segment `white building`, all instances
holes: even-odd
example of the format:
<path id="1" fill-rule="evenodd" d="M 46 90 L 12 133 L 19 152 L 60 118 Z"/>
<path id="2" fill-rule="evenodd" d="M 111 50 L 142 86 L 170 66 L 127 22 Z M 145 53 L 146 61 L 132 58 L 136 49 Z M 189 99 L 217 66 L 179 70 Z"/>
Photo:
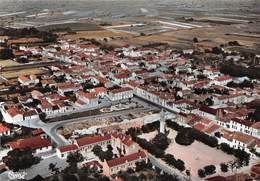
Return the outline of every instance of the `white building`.
<path id="1" fill-rule="evenodd" d="M 9 143 L 11 150 L 16 149 L 24 149 L 28 148 L 32 149 L 36 153 L 40 153 L 47 152 L 52 150 L 52 146 L 50 141 L 47 139 L 43 138 L 39 136 L 35 137 L 33 137 L 22 139 Z"/>
<path id="2" fill-rule="evenodd" d="M 122 87 L 124 88 L 120 88 L 109 91 L 109 92 L 108 96 L 111 101 L 117 101 L 125 99 L 128 99 L 133 97 L 133 91 L 132 89 L 127 87 Z"/>
<path id="3" fill-rule="evenodd" d="M 91 152 L 95 145 L 98 145 L 102 147 L 102 148 L 106 148 L 107 146 L 107 145 L 111 144 L 111 136 L 109 135 L 103 135 L 105 136 L 99 135 L 94 135 L 92 136 L 86 136 L 75 140 L 75 144 L 78 146 L 80 151 L 83 151 L 87 153 L 87 152 Z"/>
<path id="4" fill-rule="evenodd" d="M 88 93 L 81 91 L 76 94 L 78 99 L 78 101 L 76 101 L 76 106 L 85 107 L 94 107 L 98 105 L 98 98 L 96 94 L 94 93 Z"/>
<path id="5" fill-rule="evenodd" d="M 144 151 L 138 151 L 138 152 L 130 154 L 126 156 L 121 157 L 113 159 L 114 160 L 105 161 L 103 164 L 103 173 L 108 176 L 110 176 L 119 172 L 120 171 L 125 171 L 129 168 L 133 168 L 133 170 L 136 166 L 136 162 L 147 161 L 147 157 Z"/>
<path id="6" fill-rule="evenodd" d="M 58 157 L 58 158 L 63 159 L 67 159 L 67 157 L 69 154 L 74 152 L 77 151 L 78 148 L 77 145 L 73 144 L 69 144 L 71 145 L 67 145 L 56 148 L 56 153 Z"/>

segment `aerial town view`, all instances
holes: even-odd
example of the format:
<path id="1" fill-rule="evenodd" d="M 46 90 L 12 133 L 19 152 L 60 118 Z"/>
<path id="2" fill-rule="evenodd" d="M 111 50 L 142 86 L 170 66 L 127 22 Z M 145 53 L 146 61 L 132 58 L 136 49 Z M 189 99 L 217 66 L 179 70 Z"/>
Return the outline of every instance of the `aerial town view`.
<path id="1" fill-rule="evenodd" d="M 260 181 L 260 0 L 0 0 L 0 181 L 24 180 L 31 181 Z"/>

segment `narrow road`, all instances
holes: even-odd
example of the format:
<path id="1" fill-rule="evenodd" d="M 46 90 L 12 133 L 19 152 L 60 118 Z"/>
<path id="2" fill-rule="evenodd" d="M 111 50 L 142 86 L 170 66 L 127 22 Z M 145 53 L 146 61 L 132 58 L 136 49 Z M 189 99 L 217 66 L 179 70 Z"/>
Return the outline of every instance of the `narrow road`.
<path id="1" fill-rule="evenodd" d="M 179 180 L 184 181 L 188 181 L 184 175 L 184 174 L 179 173 L 172 168 L 168 165 L 159 159 L 158 159 L 154 156 L 149 153 L 147 153 L 147 155 L 152 164 L 153 165 L 159 168 L 164 172 L 171 175 L 175 175 L 177 176 Z"/>

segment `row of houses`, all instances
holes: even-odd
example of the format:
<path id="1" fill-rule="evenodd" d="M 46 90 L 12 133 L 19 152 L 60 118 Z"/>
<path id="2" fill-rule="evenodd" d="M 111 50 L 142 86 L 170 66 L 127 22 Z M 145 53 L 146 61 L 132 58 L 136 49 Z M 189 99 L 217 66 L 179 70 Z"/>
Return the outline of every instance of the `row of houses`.
<path id="1" fill-rule="evenodd" d="M 103 172 L 105 175 L 110 176 L 120 171 L 128 170 L 126 169 L 131 168 L 135 168 L 135 163 L 142 161 L 147 161 L 147 157 L 144 151 L 141 151 L 139 146 L 131 140 L 131 137 L 120 132 L 114 132 L 110 134 L 100 135 L 85 136 L 74 140 L 73 144 L 63 146 L 56 148 L 56 152 L 58 157 L 62 159 L 66 159 L 69 154 L 74 152 L 79 151 L 84 154 L 90 154 L 95 146 L 98 145 L 104 150 L 106 150 L 108 145 L 111 145 L 115 149 L 122 149 L 123 154 L 118 157 L 111 160 L 105 160 L 101 163 Z"/>

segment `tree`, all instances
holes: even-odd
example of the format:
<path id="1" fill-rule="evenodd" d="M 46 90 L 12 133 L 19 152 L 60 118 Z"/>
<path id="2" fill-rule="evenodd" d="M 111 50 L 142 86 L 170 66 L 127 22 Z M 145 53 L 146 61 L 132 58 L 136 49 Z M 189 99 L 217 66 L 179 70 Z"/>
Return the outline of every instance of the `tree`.
<path id="1" fill-rule="evenodd" d="M 51 172 L 55 172 L 56 175 L 59 171 L 59 168 L 56 167 L 56 164 L 50 163 L 49 165 L 49 169 Z"/>
<path id="2" fill-rule="evenodd" d="M 20 169 L 24 169 L 29 168 L 33 165 L 39 163 L 40 159 L 39 158 L 34 156 L 32 150 L 30 149 L 26 149 L 22 150 L 18 149 L 16 149 L 9 151 L 7 154 L 7 156 L 3 157 L 3 161 L 9 169 L 13 170 L 14 171 L 19 171 Z"/>
<path id="3" fill-rule="evenodd" d="M 71 153 L 67 156 L 67 158 L 66 162 L 69 163 L 70 166 L 76 166 L 78 162 L 80 162 L 84 160 L 83 156 L 82 155 L 78 150 L 77 152 Z"/>
<path id="4" fill-rule="evenodd" d="M 102 151 L 102 147 L 98 145 L 95 145 L 92 150 L 92 151 L 96 156 L 100 155 L 100 154 Z"/>
<path id="5" fill-rule="evenodd" d="M 189 180 L 190 180 L 191 174 L 190 170 L 187 169 L 185 172 Z"/>
<path id="6" fill-rule="evenodd" d="M 220 166 L 222 172 L 228 172 L 228 165 L 224 164 L 226 163 L 221 163 Z"/>
<path id="7" fill-rule="evenodd" d="M 145 162 L 146 161 L 140 161 L 142 162 L 137 162 L 135 163 L 136 167 L 135 169 L 137 173 L 138 172 L 144 170 L 147 166 Z"/>
<path id="8" fill-rule="evenodd" d="M 194 138 L 193 138 L 191 130 L 189 128 L 185 128 L 187 129 L 184 129 L 178 132 L 177 137 L 176 135 L 175 140 L 178 144 L 183 145 L 190 145 L 194 142 Z"/>
<path id="9" fill-rule="evenodd" d="M 198 43 L 198 38 L 196 37 L 194 37 L 193 40 L 194 43 Z"/>
<path id="10" fill-rule="evenodd" d="M 12 49 L 6 48 L 2 49 L 0 49 L 0 59 L 10 59 L 14 58 L 14 53 L 13 55 Z"/>
<path id="11" fill-rule="evenodd" d="M 107 150 L 113 151 L 113 147 L 109 144 L 108 146 L 107 144 Z"/>
<path id="12" fill-rule="evenodd" d="M 176 168 L 181 171 L 181 172 L 185 170 L 185 164 L 182 160 L 178 159 L 179 160 L 176 160 L 175 164 L 175 168 Z"/>
<path id="13" fill-rule="evenodd" d="M 198 176 L 202 178 L 204 178 L 206 175 L 204 170 L 203 169 L 199 169 L 198 172 Z"/>
<path id="14" fill-rule="evenodd" d="M 221 143 L 220 145 L 220 149 L 224 152 L 228 154 L 233 154 L 233 150 L 229 145 L 225 143 Z"/>
<path id="15" fill-rule="evenodd" d="M 169 140 L 165 134 L 161 133 L 158 134 L 153 138 L 151 142 L 157 147 L 163 150 L 164 150 L 168 147 L 169 143 Z"/>
<path id="16" fill-rule="evenodd" d="M 208 97 L 205 101 L 207 106 L 211 106 L 214 105 L 214 101 L 212 100 L 213 99 Z"/>
<path id="17" fill-rule="evenodd" d="M 217 54 L 221 54 L 223 52 L 221 48 L 217 47 L 213 47 L 212 49 L 212 53 Z"/>
<path id="18" fill-rule="evenodd" d="M 47 120 L 46 119 L 46 115 L 47 117 L 46 113 L 42 112 L 39 114 L 39 118 L 43 121 Z"/>
<path id="19" fill-rule="evenodd" d="M 221 133 L 219 132 L 215 132 L 214 135 L 215 137 L 220 138 L 221 138 Z"/>
<path id="20" fill-rule="evenodd" d="M 113 148 L 108 145 L 107 150 L 108 151 L 103 151 L 101 146 L 97 145 L 93 147 L 92 152 L 97 156 L 98 156 L 101 161 L 107 160 L 111 160 L 112 159 L 114 155 L 113 152 Z"/>
<path id="21" fill-rule="evenodd" d="M 166 154 L 165 156 L 164 154 L 163 160 L 168 164 L 175 167 L 176 168 L 181 171 L 181 172 L 185 170 L 185 164 L 182 160 L 178 159 L 176 160 L 174 156 L 170 154 Z"/>
<path id="22" fill-rule="evenodd" d="M 216 171 L 216 167 L 213 165 L 207 165 L 209 166 L 205 166 L 204 169 L 206 175 L 211 175 L 215 173 Z"/>

